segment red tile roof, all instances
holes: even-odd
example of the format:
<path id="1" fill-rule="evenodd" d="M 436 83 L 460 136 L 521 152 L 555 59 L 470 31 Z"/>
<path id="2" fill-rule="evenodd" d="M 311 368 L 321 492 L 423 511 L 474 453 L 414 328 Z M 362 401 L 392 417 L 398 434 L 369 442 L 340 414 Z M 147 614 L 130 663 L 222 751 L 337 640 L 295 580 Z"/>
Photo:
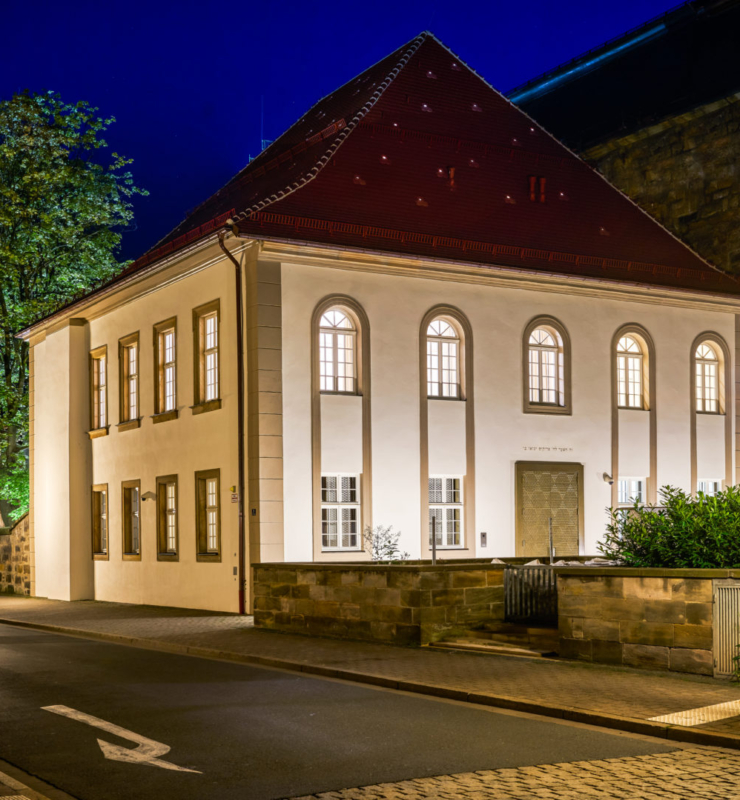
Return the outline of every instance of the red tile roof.
<path id="1" fill-rule="evenodd" d="M 238 220 L 241 231 L 253 237 L 288 239 L 512 267 L 528 270 L 733 294 L 740 293 L 740 283 L 705 262 L 494 89 L 429 33 L 422 34 L 319 102 L 310 111 L 152 250 L 125 272 L 130 273 L 221 226 L 228 217 Z"/>

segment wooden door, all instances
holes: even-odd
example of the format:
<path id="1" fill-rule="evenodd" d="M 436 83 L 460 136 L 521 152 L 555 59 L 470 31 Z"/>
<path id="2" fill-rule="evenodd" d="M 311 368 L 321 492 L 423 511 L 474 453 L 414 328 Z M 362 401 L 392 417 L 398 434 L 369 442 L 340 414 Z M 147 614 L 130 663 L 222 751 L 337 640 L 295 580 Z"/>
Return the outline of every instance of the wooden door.
<path id="1" fill-rule="evenodd" d="M 516 556 L 549 557 L 549 523 L 552 518 L 554 550 L 556 558 L 578 555 L 580 551 L 580 544 L 583 521 L 583 467 L 579 464 L 520 462 L 516 466 L 517 475 L 516 522 Z"/>

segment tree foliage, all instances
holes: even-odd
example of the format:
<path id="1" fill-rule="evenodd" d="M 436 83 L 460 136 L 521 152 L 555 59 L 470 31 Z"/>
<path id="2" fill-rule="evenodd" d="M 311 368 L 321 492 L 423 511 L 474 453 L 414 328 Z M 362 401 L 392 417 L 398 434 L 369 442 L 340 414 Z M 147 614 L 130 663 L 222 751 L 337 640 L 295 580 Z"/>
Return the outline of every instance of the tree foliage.
<path id="1" fill-rule="evenodd" d="M 83 101 L 68 105 L 55 93 L 32 94 L 24 92 L 0 103 L 0 509 L 7 520 L 9 513 L 17 519 L 28 507 L 28 346 L 14 335 L 35 321 L 108 280 L 124 266 L 116 260 L 122 232 L 133 220 L 132 196 L 146 193 L 136 187 L 126 167 L 131 161 L 114 152 L 107 154 L 104 133 L 116 119 L 97 117 L 97 109 Z"/>
<path id="2" fill-rule="evenodd" d="M 694 497 L 677 488 L 668 486 L 661 489 L 662 506 L 644 506 L 637 503 L 630 509 L 611 509 L 611 518 L 604 541 L 599 547 L 604 555 L 632 567 L 693 568 L 740 568 L 740 486 L 729 487 L 715 496 L 710 496 L 700 493 Z"/>

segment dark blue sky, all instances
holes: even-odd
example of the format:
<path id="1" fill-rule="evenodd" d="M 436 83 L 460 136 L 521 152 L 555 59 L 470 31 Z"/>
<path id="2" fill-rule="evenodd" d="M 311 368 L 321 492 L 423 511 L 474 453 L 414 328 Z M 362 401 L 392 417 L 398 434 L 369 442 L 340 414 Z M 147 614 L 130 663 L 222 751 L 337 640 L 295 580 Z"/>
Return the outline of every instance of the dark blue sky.
<path id="1" fill-rule="evenodd" d="M 260 103 L 264 97 L 264 138 L 274 139 L 317 100 L 427 28 L 502 92 L 677 5 L 675 0 L 481 0 L 470 2 L 434 0 L 378 0 L 368 3 L 326 1 L 294 3 L 263 0 L 259 3 L 127 1 L 116 3 L 45 0 L 35 3 L 12 0 L 3 8 L 3 47 L 0 51 L 0 98 L 5 99 L 21 89 L 58 91 L 67 102 L 85 99 L 118 119 L 107 138 L 112 148 L 135 159 L 131 168 L 138 184 L 151 193 L 136 202 L 136 229 L 125 234 L 122 257 L 136 258 L 183 219 L 186 211 L 203 201 L 260 151 Z"/>

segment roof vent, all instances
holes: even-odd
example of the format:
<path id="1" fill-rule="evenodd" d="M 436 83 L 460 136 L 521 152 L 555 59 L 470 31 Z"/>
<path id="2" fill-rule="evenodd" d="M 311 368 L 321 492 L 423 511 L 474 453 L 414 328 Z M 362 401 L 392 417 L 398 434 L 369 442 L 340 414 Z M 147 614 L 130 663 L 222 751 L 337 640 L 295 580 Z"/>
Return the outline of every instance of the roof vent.
<path id="1" fill-rule="evenodd" d="M 478 162 L 474 159 L 470 158 L 468 162 L 469 167 L 477 168 L 480 166 Z"/>
<path id="2" fill-rule="evenodd" d="M 480 112 L 483 110 L 482 109 L 477 103 L 473 103 L 471 107 L 472 110 L 476 112 Z"/>
<path id="3" fill-rule="evenodd" d="M 506 195 L 505 198 L 505 203 L 508 204 L 512 204 L 512 205 L 516 204 L 516 200 L 510 195 Z"/>
<path id="4" fill-rule="evenodd" d="M 353 183 L 355 184 L 362 185 L 362 186 L 366 185 L 366 181 L 359 176 L 360 175 L 355 175 L 353 179 Z"/>
<path id="5" fill-rule="evenodd" d="M 417 197 L 415 202 L 417 206 L 422 207 L 428 207 L 428 202 L 424 200 L 425 199 L 421 197 Z"/>
<path id="6" fill-rule="evenodd" d="M 461 68 L 458 63 L 454 62 L 453 62 L 451 66 L 452 69 L 456 71 L 461 71 Z"/>
<path id="7" fill-rule="evenodd" d="M 380 157 L 380 161 L 382 164 L 386 164 L 386 165 L 391 163 L 390 159 L 385 155 L 381 155 Z"/>
<path id="8" fill-rule="evenodd" d="M 428 104 L 424 103 L 421 105 L 421 109 L 423 112 L 427 112 L 431 113 L 432 109 Z"/>
<path id="9" fill-rule="evenodd" d="M 427 78 L 433 79 L 437 79 L 437 77 L 435 73 L 431 70 L 428 70 L 426 73 Z"/>

